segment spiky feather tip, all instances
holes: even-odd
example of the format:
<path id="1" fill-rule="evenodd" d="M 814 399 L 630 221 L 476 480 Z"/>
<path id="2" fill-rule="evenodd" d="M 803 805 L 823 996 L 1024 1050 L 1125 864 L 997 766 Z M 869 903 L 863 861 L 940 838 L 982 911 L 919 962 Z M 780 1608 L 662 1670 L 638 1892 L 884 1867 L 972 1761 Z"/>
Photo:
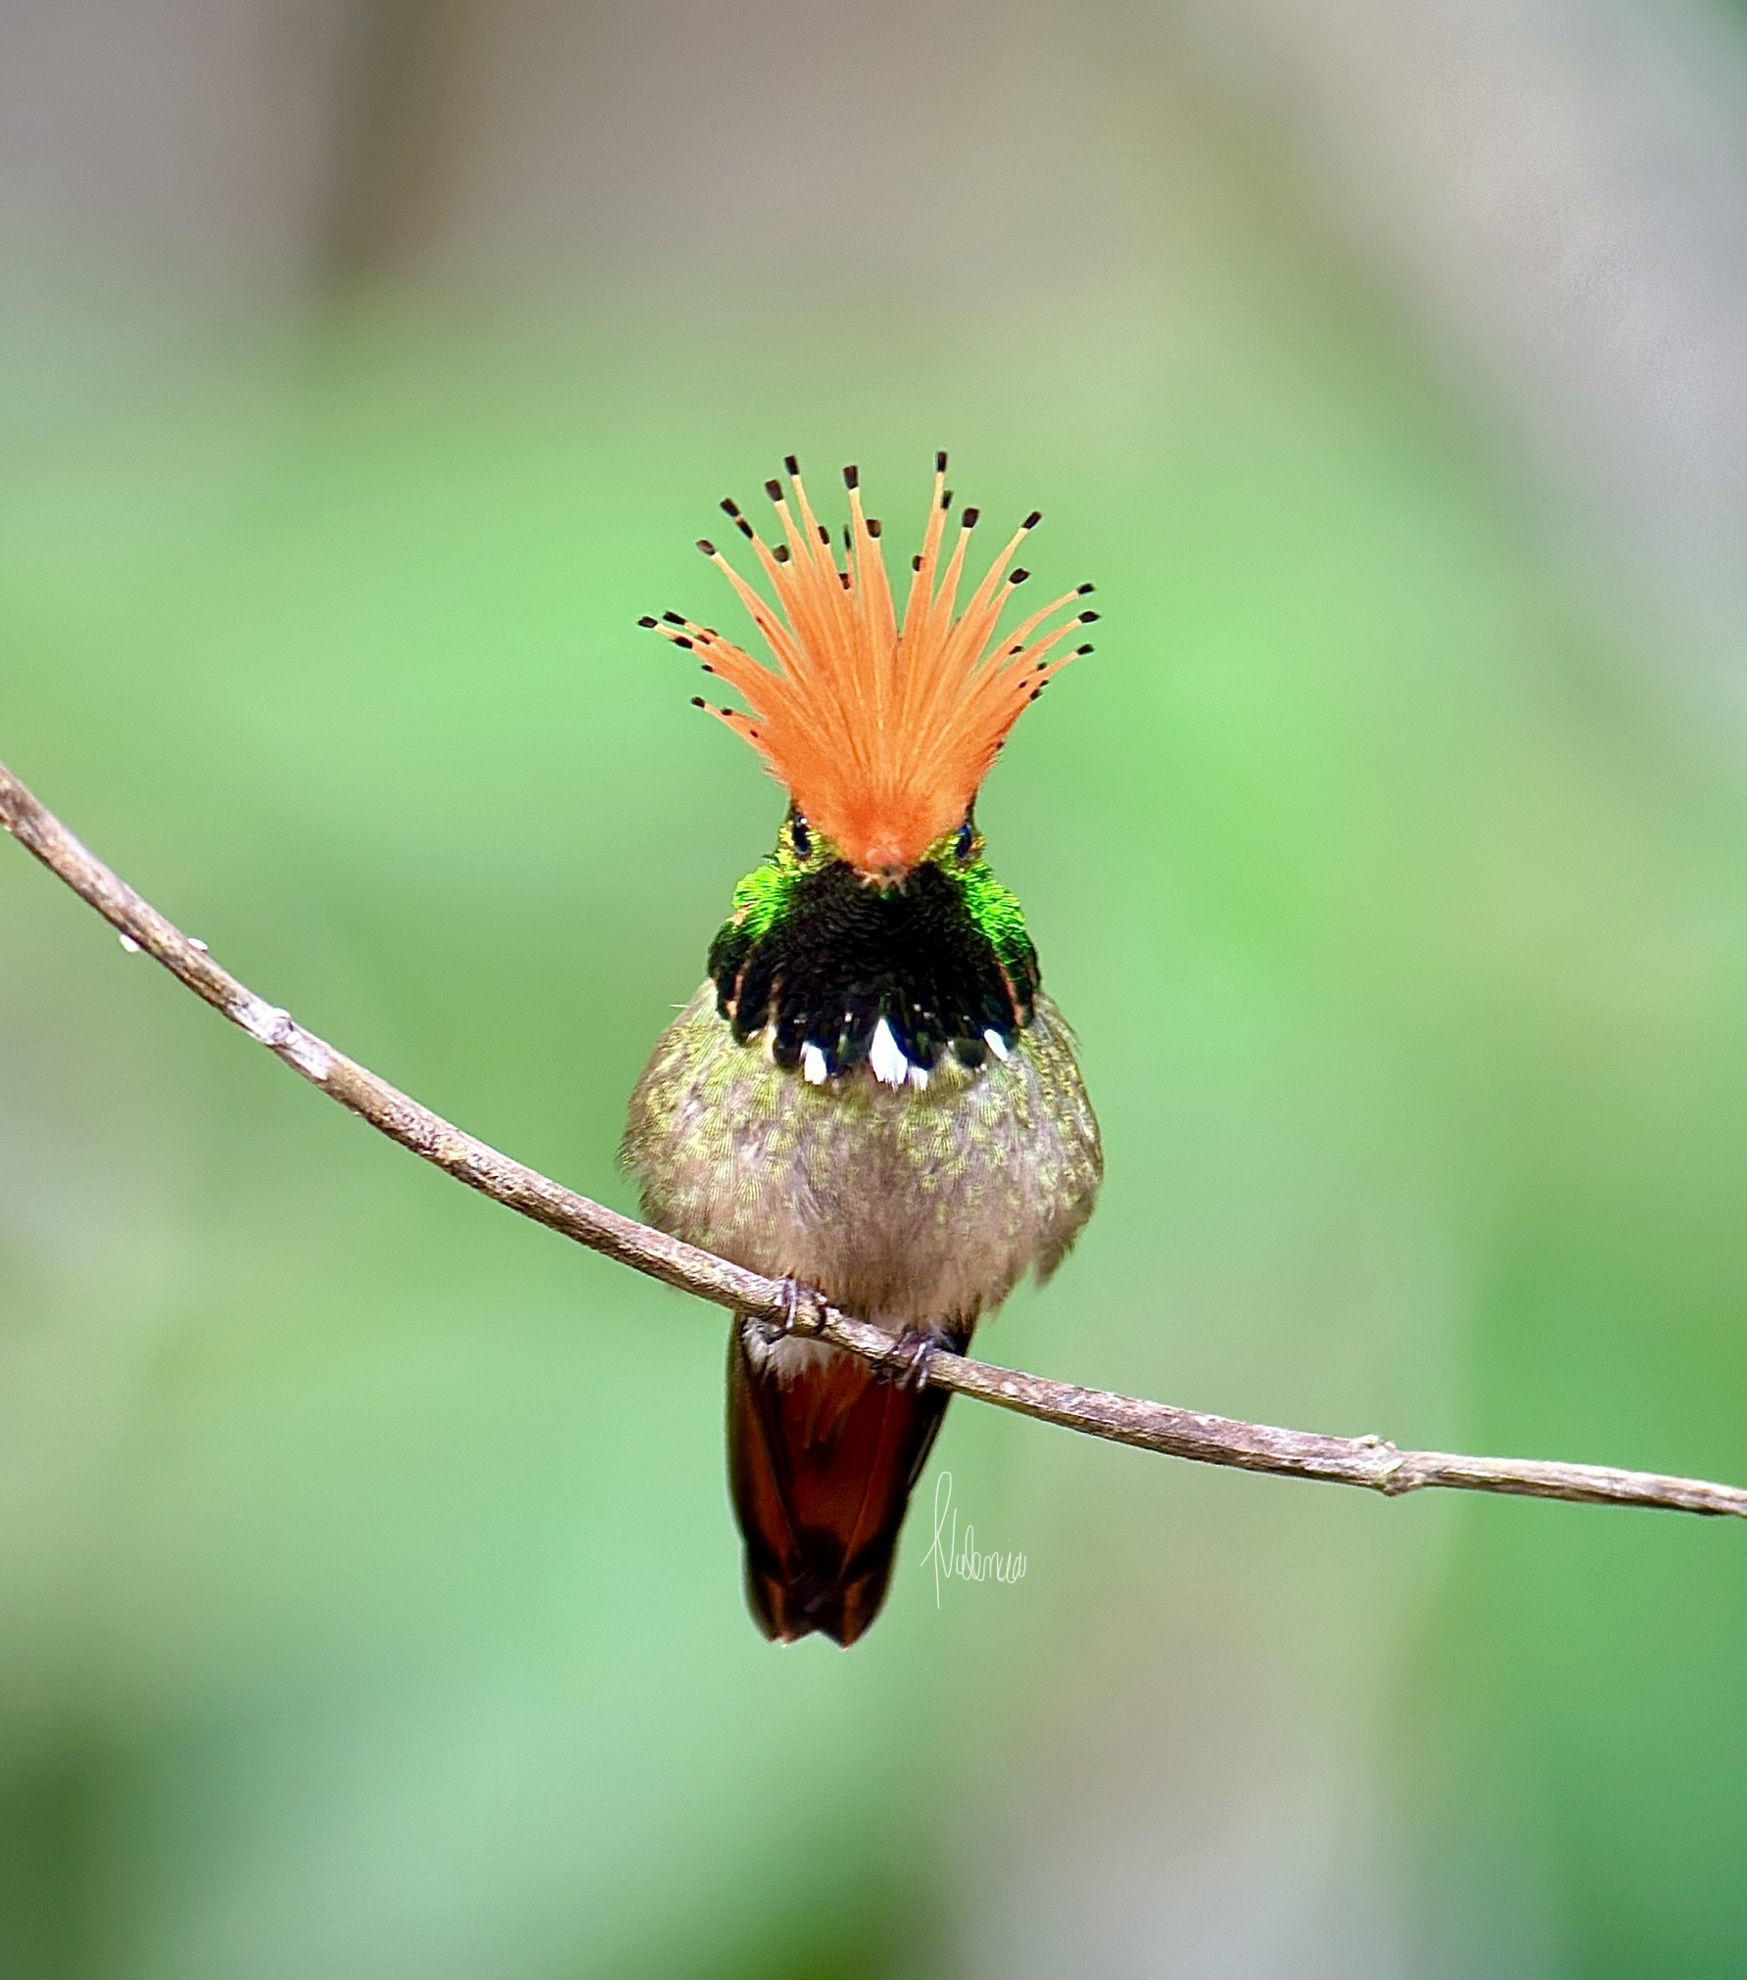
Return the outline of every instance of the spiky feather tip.
<path id="1" fill-rule="evenodd" d="M 1090 646 L 1060 651 L 1066 638 L 1099 615 L 1082 607 L 1064 621 L 1058 616 L 1093 590 L 1088 583 L 1060 596 L 1004 635 L 997 630 L 1006 603 L 1029 573 L 1012 562 L 1040 518 L 1035 511 L 1020 525 L 961 609 L 956 605 L 978 510 L 964 509 L 950 551 L 945 544 L 951 501 L 944 453 L 937 455 L 932 501 L 900 619 L 885 568 L 880 521 L 865 514 L 856 468 L 844 469 L 850 509 L 841 562 L 808 500 L 795 457 L 785 460 L 789 487 L 774 479 L 765 486 L 780 522 L 782 540 L 768 545 L 732 500 L 721 504 L 750 545 L 776 597 L 774 606 L 734 569 L 711 541 L 698 547 L 724 571 L 771 652 L 765 665 L 715 631 L 674 613 L 641 622 L 696 654 L 706 672 L 726 682 L 747 704 L 745 711 L 697 701 L 755 747 L 808 821 L 858 870 L 873 878 L 893 878 L 915 865 L 934 842 L 959 827 L 1009 731 L 1049 679 Z"/>

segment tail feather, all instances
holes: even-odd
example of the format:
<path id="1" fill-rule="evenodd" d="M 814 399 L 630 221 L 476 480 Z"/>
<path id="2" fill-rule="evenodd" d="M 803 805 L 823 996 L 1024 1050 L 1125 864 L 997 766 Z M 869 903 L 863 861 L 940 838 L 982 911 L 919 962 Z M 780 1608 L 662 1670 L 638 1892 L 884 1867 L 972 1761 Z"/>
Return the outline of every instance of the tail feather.
<path id="1" fill-rule="evenodd" d="M 909 1496 L 935 1438 L 949 1397 L 936 1389 L 911 1390 L 879 1377 L 870 1364 L 836 1349 L 814 1350 L 797 1366 L 781 1369 L 749 1351 L 745 1330 L 756 1323 L 737 1321 L 731 1332 L 728 1361 L 728 1450 L 731 1491 L 745 1544 L 748 1605 L 767 1636 L 787 1643 L 819 1630 L 846 1647 L 865 1632 L 883 1602 Z M 942 1336 L 955 1348 L 968 1344 L 968 1334 Z"/>

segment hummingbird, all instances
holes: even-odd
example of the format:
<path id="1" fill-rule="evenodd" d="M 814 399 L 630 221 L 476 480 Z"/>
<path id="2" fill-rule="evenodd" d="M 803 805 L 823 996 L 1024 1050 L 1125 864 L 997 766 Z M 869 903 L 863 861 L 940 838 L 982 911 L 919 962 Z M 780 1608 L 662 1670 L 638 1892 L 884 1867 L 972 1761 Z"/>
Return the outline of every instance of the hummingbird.
<path id="1" fill-rule="evenodd" d="M 658 1041 L 632 1095 L 620 1154 L 652 1225 L 766 1275 L 813 1288 L 901 1341 L 898 1375 L 752 1315 L 731 1322 L 727 1378 L 728 1472 L 752 1615 L 767 1637 L 788 1644 L 816 1631 L 849 1647 L 881 1609 L 908 1500 L 941 1424 L 948 1396 L 926 1385 L 926 1359 L 939 1348 L 960 1352 L 1028 1270 L 1047 1280 L 1090 1217 L 1102 1174 L 1101 1142 L 1067 1023 L 1046 992 L 1019 899 L 994 876 L 974 813 L 976 795 L 1018 717 L 1062 667 L 1092 648 L 1064 644 L 1095 618 L 1082 584 L 1002 633 L 1006 605 L 1030 574 L 1013 561 L 1041 516 L 1030 514 L 960 606 L 977 509 L 963 508 L 947 549 L 952 502 L 943 452 L 900 618 L 884 563 L 881 522 L 864 514 L 858 469 L 844 469 L 849 511 L 839 549 L 810 504 L 794 456 L 765 488 L 779 524 L 768 544 L 731 499 L 723 502 L 775 600 L 768 599 L 707 539 L 697 546 L 723 572 L 770 652 L 768 663 L 677 612 L 639 622 L 695 657 L 745 708 L 694 701 L 750 744 L 790 798 L 773 850 L 740 881 L 708 953 L 706 979 Z"/>

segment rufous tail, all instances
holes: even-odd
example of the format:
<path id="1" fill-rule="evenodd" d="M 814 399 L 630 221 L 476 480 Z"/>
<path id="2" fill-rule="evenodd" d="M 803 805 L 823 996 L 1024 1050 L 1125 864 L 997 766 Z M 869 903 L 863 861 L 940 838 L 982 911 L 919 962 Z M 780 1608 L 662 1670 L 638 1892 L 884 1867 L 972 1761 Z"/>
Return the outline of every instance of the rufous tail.
<path id="1" fill-rule="evenodd" d="M 747 1343 L 747 1331 L 760 1323 L 737 1319 L 730 1333 L 727 1394 L 728 1463 L 732 1498 L 744 1538 L 747 1597 L 754 1616 L 767 1637 L 789 1643 L 818 1630 L 847 1648 L 869 1628 L 884 1600 L 908 1499 L 940 1426 L 949 1396 L 942 1389 L 908 1387 L 877 1373 L 869 1363 L 840 1350 L 814 1348 L 787 1369 Z M 941 1330 L 941 1345 L 963 1349 L 970 1334 Z"/>

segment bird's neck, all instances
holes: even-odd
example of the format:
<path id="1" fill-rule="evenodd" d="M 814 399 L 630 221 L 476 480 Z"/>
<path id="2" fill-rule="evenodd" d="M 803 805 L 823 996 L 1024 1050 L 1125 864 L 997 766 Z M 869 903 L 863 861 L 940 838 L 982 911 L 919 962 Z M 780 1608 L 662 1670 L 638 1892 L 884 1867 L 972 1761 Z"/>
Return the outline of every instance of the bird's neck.
<path id="1" fill-rule="evenodd" d="M 734 912 L 715 938 L 708 961 L 721 1012 L 743 1043 L 768 1035 L 777 1064 L 828 1077 L 895 1050 L 907 1065 L 929 1073 L 948 1052 L 969 1068 L 1008 1051 L 1031 1018 L 1040 972 L 1017 900 L 995 880 L 983 861 L 955 870 L 927 860 L 891 887 L 871 886 L 841 860 L 800 868 L 772 859 L 737 888 Z"/>

